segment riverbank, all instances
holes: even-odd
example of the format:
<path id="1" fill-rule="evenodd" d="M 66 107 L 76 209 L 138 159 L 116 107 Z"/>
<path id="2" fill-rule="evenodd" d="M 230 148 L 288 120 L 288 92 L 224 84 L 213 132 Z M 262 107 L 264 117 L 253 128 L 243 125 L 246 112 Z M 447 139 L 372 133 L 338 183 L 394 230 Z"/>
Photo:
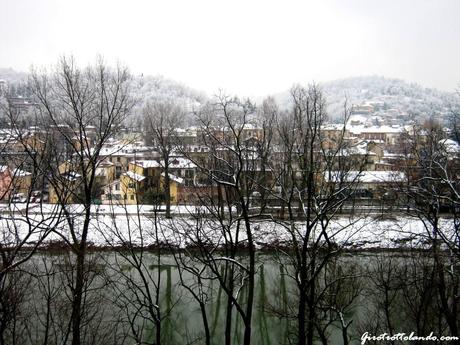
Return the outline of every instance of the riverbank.
<path id="1" fill-rule="evenodd" d="M 109 205 L 94 205 L 88 241 L 92 247 L 109 248 L 122 246 L 139 247 L 164 247 L 189 248 L 195 246 L 197 238 L 201 240 L 217 246 L 221 243 L 223 235 L 221 225 L 210 217 L 198 217 L 199 212 L 205 212 L 194 207 L 174 206 L 172 218 L 165 218 L 163 212 L 148 205 L 113 206 Z M 351 250 L 429 248 L 429 233 L 420 219 L 401 215 L 386 215 L 385 217 L 373 215 L 349 216 L 339 215 L 331 221 L 326 230 L 329 240 L 341 248 Z M 66 238 L 70 238 L 68 221 L 59 212 L 59 206 L 50 204 L 36 204 L 32 205 L 16 204 L 7 209 L 2 209 L 0 213 L 0 221 L 3 233 L 21 237 L 29 234 L 28 244 L 32 245 L 45 232 L 52 228 L 42 245 L 44 248 L 54 246 Z M 292 241 L 291 224 L 281 220 L 253 219 L 251 225 L 254 239 L 258 249 L 289 247 Z M 69 205 L 68 210 L 72 218 L 72 222 L 77 230 L 82 223 L 83 206 L 79 205 Z M 453 234 L 453 221 L 447 217 L 441 219 L 440 227 L 445 235 Z M 305 231 L 303 222 L 299 221 L 294 223 L 296 236 L 301 237 Z M 244 249 L 246 237 L 245 231 L 239 230 L 238 237 L 239 245 Z M 229 226 L 228 233 L 236 237 L 236 221 Z M 313 232 L 313 238 L 322 234 L 319 225 Z"/>

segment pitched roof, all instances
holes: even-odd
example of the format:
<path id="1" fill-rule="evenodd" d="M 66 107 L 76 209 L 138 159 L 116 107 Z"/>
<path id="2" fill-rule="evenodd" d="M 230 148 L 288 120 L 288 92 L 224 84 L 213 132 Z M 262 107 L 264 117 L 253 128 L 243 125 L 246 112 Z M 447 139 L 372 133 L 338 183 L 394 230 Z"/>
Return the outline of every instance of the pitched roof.
<path id="1" fill-rule="evenodd" d="M 401 182 L 405 180 L 405 173 L 398 171 L 350 171 L 346 172 L 336 171 L 329 172 L 325 172 L 324 175 L 325 179 L 330 182 L 339 182 L 341 181 L 346 182 L 369 183 Z"/>
<path id="2" fill-rule="evenodd" d="M 138 182 L 139 182 L 143 181 L 146 177 L 131 171 L 128 171 L 123 174 L 123 175 L 128 177 Z"/>
<path id="3" fill-rule="evenodd" d="M 183 184 L 184 183 L 184 179 L 181 178 L 172 174 L 168 174 L 169 178 L 174 181 L 180 184 Z M 164 177 L 165 177 L 165 173 L 162 173 L 161 176 Z"/>
<path id="4" fill-rule="evenodd" d="M 158 161 L 154 160 L 137 160 L 133 162 L 132 163 L 132 164 L 145 168 L 155 168 L 160 167 L 160 163 Z"/>

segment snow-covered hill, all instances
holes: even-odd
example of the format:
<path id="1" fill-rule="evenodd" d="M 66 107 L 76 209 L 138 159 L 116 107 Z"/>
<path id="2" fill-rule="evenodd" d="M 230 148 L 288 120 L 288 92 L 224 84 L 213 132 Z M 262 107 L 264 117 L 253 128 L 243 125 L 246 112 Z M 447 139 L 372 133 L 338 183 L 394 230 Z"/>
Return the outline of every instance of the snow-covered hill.
<path id="1" fill-rule="evenodd" d="M 403 113 L 415 118 L 420 117 L 446 117 L 449 113 L 451 105 L 458 101 L 456 95 L 452 93 L 440 91 L 435 89 L 425 88 L 415 83 L 409 83 L 399 79 L 390 79 L 382 77 L 373 76 L 369 77 L 358 77 L 345 79 L 324 83 L 324 90 L 328 99 L 329 105 L 329 111 L 332 117 L 339 115 L 343 108 L 343 102 L 346 96 L 352 104 L 361 104 L 365 102 L 372 102 L 382 104 L 384 109 L 396 109 Z"/>
<path id="2" fill-rule="evenodd" d="M 138 127 L 142 122 L 142 108 L 149 102 L 158 100 L 169 101 L 173 101 L 183 105 L 187 109 L 189 113 L 207 100 L 207 96 L 203 93 L 176 81 L 160 76 L 140 76 L 133 76 L 132 85 L 132 95 L 136 102 L 133 108 L 129 126 Z M 18 72 L 10 68 L 0 68 L 0 80 L 3 84 L 7 83 L 8 93 L 13 96 L 19 96 L 26 97 L 30 96 L 30 92 L 27 87 L 28 74 L 23 72 Z M 190 122 L 190 119 L 186 118 L 185 123 Z"/>
<path id="3" fill-rule="evenodd" d="M 134 121 L 141 121 L 142 115 L 142 110 L 147 103 L 159 100 L 162 101 L 171 101 L 183 105 L 189 114 L 207 100 L 207 96 L 203 93 L 176 81 L 160 76 L 136 76 L 133 80 L 133 85 L 132 92 L 136 102 L 132 112 Z M 189 115 L 185 122 L 191 122 L 191 115 Z"/>
<path id="4" fill-rule="evenodd" d="M 20 96 L 27 97 L 31 95 L 27 87 L 28 74 L 23 72 L 19 72 L 14 70 L 10 68 L 0 68 L 0 83 L 2 89 L 7 87 L 10 95 L 15 96 Z"/>
<path id="5" fill-rule="evenodd" d="M 387 111 L 401 113 L 405 118 L 418 119 L 433 117 L 440 119 L 446 119 L 450 113 L 452 106 L 460 104 L 460 98 L 458 94 L 441 91 L 424 87 L 414 83 L 410 83 L 399 79 L 391 79 L 378 76 L 365 76 L 363 77 L 355 77 L 326 82 L 320 84 L 325 93 L 328 105 L 328 112 L 331 120 L 339 120 L 343 115 L 343 106 L 346 98 L 348 106 L 364 104 L 379 104 L 378 111 Z M 188 86 L 173 80 L 160 76 L 133 76 L 133 96 L 137 101 L 133 111 L 132 122 L 133 126 L 139 126 L 142 121 L 142 109 L 149 101 L 160 100 L 174 101 L 184 105 L 190 112 L 208 100 L 207 95 Z M 11 69 L 0 68 L 0 80 L 5 80 L 15 96 L 29 96 L 26 85 L 27 73 L 17 72 Z M 273 95 L 282 108 L 287 108 L 290 104 L 289 90 L 285 92 Z M 191 114 L 185 122 L 191 123 Z"/>
<path id="6" fill-rule="evenodd" d="M 425 88 L 415 83 L 411 83 L 398 79 L 391 79 L 378 76 L 365 76 L 363 77 L 355 77 L 320 83 L 320 85 L 324 91 L 328 105 L 328 112 L 332 120 L 341 118 L 343 115 L 343 107 L 346 99 L 349 107 L 354 104 L 358 105 L 368 103 L 380 104 L 382 110 L 394 110 L 407 115 L 412 118 L 425 118 L 429 117 L 444 118 L 448 116 L 452 105 L 459 102 L 458 94 L 441 91 L 435 89 Z M 275 95 L 275 97 L 282 106 L 289 107 L 289 91 Z"/>
<path id="7" fill-rule="evenodd" d="M 3 79 L 10 83 L 15 83 L 26 82 L 28 77 L 28 74 L 24 72 L 18 72 L 11 68 L 0 68 L 0 79 Z"/>

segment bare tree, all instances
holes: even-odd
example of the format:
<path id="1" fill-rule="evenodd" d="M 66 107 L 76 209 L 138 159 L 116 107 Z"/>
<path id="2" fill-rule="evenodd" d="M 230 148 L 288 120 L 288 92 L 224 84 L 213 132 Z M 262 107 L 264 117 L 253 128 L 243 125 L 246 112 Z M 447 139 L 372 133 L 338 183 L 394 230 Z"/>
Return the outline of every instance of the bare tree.
<path id="1" fill-rule="evenodd" d="M 182 107 L 171 102 L 161 101 L 155 101 L 148 104 L 144 110 L 145 122 L 145 126 L 148 132 L 152 135 L 155 146 L 158 148 L 162 160 L 161 162 L 163 167 L 164 179 L 163 187 L 164 191 L 164 196 L 166 207 L 166 216 L 170 217 L 171 198 L 170 191 L 170 163 L 172 155 L 177 152 L 180 144 L 177 131 L 181 124 L 185 113 Z"/>
<path id="2" fill-rule="evenodd" d="M 20 340 L 14 338 L 20 333 L 10 334 L 9 341 L 5 338 L 12 323 L 20 313 L 20 305 L 23 301 L 26 294 L 21 288 L 26 289 L 26 285 L 30 280 L 23 267 L 33 256 L 48 237 L 59 225 L 61 220 L 58 214 L 51 212 L 48 208 L 44 208 L 42 203 L 41 192 L 43 188 L 43 176 L 40 170 L 44 165 L 44 147 L 37 145 L 36 137 L 33 137 L 29 129 L 23 125 L 24 114 L 21 110 L 8 103 L 0 108 L 9 121 L 8 136 L 3 142 L 0 149 L 0 155 L 6 157 L 7 165 L 1 166 L 2 180 L 1 184 L 0 199 L 4 203 L 0 214 L 0 344 L 7 342 L 16 343 Z M 33 197 L 37 192 L 41 195 L 38 205 Z"/>
<path id="3" fill-rule="evenodd" d="M 40 73 L 33 71 L 30 82 L 32 91 L 38 103 L 39 119 L 42 125 L 48 126 L 49 130 L 45 139 L 49 150 L 48 163 L 41 172 L 46 176 L 56 195 L 56 202 L 59 208 L 59 212 L 65 219 L 65 227 L 53 232 L 65 242 L 74 255 L 75 260 L 74 273 L 70 287 L 71 291 L 72 310 L 70 323 L 72 344 L 77 345 L 82 343 L 82 332 L 84 312 L 85 294 L 89 287 L 86 274 L 88 266 L 87 257 L 88 236 L 92 217 L 91 201 L 96 183 L 96 170 L 101 160 L 100 153 L 103 146 L 116 131 L 133 105 L 129 96 L 129 86 L 130 76 L 126 68 L 118 66 L 115 70 L 107 67 L 101 59 L 94 65 L 81 70 L 72 58 L 63 57 L 52 73 Z M 73 202 L 80 203 L 82 212 L 78 214 L 69 206 Z M 89 126 L 93 126 L 97 129 L 94 134 L 89 134 Z"/>
<path id="4" fill-rule="evenodd" d="M 353 225 L 357 221 L 350 218 L 349 223 L 338 230 L 330 230 L 331 221 L 335 218 L 346 202 L 352 199 L 363 168 L 363 162 L 356 162 L 348 153 L 349 145 L 346 140 L 346 124 L 348 111 L 345 106 L 344 125 L 339 126 L 333 138 L 327 138 L 323 129 L 327 120 L 324 95 L 316 84 L 306 88 L 295 86 L 291 91 L 293 110 L 278 120 L 278 144 L 281 157 L 271 166 L 280 190 L 272 195 L 282 203 L 281 219 L 276 221 L 289 233 L 289 244 L 293 251 L 284 253 L 290 260 L 292 269 L 289 274 L 296 284 L 298 296 L 297 307 L 297 342 L 301 345 L 314 343 L 321 322 L 320 311 L 321 300 L 331 286 L 319 284 L 319 280 L 325 273 L 332 259 L 339 254 L 341 248 L 335 238 L 340 232 Z M 343 330 L 347 331 L 348 325 L 344 324 Z M 327 341 L 323 335 L 322 340 Z"/>
<path id="5" fill-rule="evenodd" d="M 205 210 L 206 221 L 196 224 L 192 233 L 182 232 L 189 244 L 199 250 L 193 257 L 211 273 L 206 278 L 202 276 L 203 271 L 199 270 L 194 273 L 197 280 L 212 279 L 218 281 L 226 299 L 224 337 L 225 344 L 231 344 L 235 341 L 232 336 L 232 328 L 235 312 L 243 324 L 243 336 L 242 343 L 248 345 L 251 341 L 256 269 L 255 248 L 255 240 L 253 236 L 254 221 L 261 216 L 260 211 L 251 209 L 251 198 L 260 186 L 260 167 L 261 151 L 268 149 L 269 145 L 260 146 L 258 152 L 256 144 L 247 136 L 248 128 L 252 128 L 251 120 L 255 113 L 255 106 L 249 101 L 243 101 L 220 93 L 213 104 L 208 104 L 199 111 L 198 118 L 200 122 L 201 141 L 209 148 L 209 156 L 202 160 L 191 158 L 198 167 L 199 172 L 209 184 L 210 193 L 197 196 L 201 208 Z M 238 249 L 244 249 L 247 254 L 246 258 L 237 258 Z M 257 142 L 269 141 L 265 138 L 257 138 Z M 216 239 L 216 234 L 221 235 L 221 240 Z M 203 311 L 203 322 L 205 315 Z"/>
<path id="6" fill-rule="evenodd" d="M 402 186 L 400 191 L 410 202 L 408 214 L 421 221 L 426 231 L 424 236 L 430 248 L 434 261 L 436 277 L 434 277 L 443 313 L 451 334 L 455 336 L 459 336 L 459 320 L 458 313 L 460 306 L 459 290 L 460 286 L 460 278 L 458 270 L 458 262 L 460 258 L 460 234 L 459 207 L 460 203 L 459 184 L 459 160 L 458 151 L 452 148 L 452 143 L 447 139 L 446 134 L 435 120 L 427 121 L 423 126 L 416 125 L 406 137 L 408 149 L 406 163 L 403 167 L 407 177 L 407 182 Z"/>
<path id="7" fill-rule="evenodd" d="M 189 236 L 184 236 L 184 231 L 179 231 L 176 222 L 172 229 L 175 236 L 173 238 L 174 243 L 169 245 L 169 249 L 174 257 L 179 275 L 179 279 L 181 286 L 189 292 L 193 299 L 198 304 L 203 325 L 204 341 L 206 345 L 211 345 L 215 336 L 215 327 L 212 327 L 211 320 L 207 305 L 214 301 L 211 297 L 212 293 L 211 283 L 214 278 L 209 274 L 207 265 L 203 265 L 202 261 L 198 258 L 194 251 L 209 245 L 206 243 L 199 243 L 201 238 L 200 234 L 203 230 L 205 222 L 203 218 L 207 216 L 196 212 L 190 221 L 184 220 L 180 221 L 179 227 L 186 229 L 194 234 Z M 177 250 L 177 247 L 184 247 L 184 250 Z M 202 245 L 199 246 L 189 245 L 194 243 Z M 192 239 L 191 244 L 188 238 Z M 216 321 L 213 325 L 216 326 Z M 218 314 L 215 318 L 217 320 Z"/>
<path id="8" fill-rule="evenodd" d="M 165 224 L 169 220 L 160 214 L 160 203 L 153 205 L 130 205 L 112 204 L 108 205 L 110 218 L 109 216 L 98 218 L 97 229 L 106 240 L 106 244 L 110 246 L 115 253 L 108 258 L 107 265 L 111 267 L 115 281 L 113 285 L 114 293 L 114 304 L 124 316 L 123 322 L 129 329 L 129 337 L 134 339 L 138 344 L 163 344 L 173 343 L 171 336 L 171 313 L 176 303 L 172 294 L 171 264 L 166 263 L 162 253 L 166 246 L 167 234 L 164 234 Z"/>

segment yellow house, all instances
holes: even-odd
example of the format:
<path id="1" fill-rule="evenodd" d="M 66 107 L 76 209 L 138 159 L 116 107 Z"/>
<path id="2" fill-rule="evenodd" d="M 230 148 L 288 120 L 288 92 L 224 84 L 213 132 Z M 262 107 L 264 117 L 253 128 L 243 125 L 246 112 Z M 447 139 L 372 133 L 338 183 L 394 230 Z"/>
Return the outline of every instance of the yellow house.
<path id="1" fill-rule="evenodd" d="M 104 159 L 104 160 L 112 163 L 115 165 L 116 173 L 116 178 L 120 178 L 121 174 L 129 170 L 129 165 L 131 162 L 143 160 L 151 160 L 155 159 L 159 154 L 155 151 L 154 151 L 149 147 L 144 146 L 140 143 L 128 143 L 118 142 L 115 144 L 111 144 L 106 146 L 102 148 L 100 154 Z"/>
<path id="2" fill-rule="evenodd" d="M 121 183 L 120 179 L 116 179 L 111 183 L 107 185 L 103 188 L 103 193 L 101 196 L 101 200 L 102 204 L 109 204 L 118 203 L 122 201 L 123 197 L 121 189 Z"/>
<path id="3" fill-rule="evenodd" d="M 120 182 L 122 199 L 126 204 L 149 203 L 153 202 L 155 200 L 162 200 L 164 191 L 165 175 L 162 171 L 162 167 L 160 163 L 154 160 L 142 160 L 129 163 L 129 168 L 127 172 L 121 175 Z M 171 203 L 179 202 L 181 190 L 181 186 L 184 185 L 184 179 L 171 173 L 169 174 L 170 184 L 170 199 Z"/>
<path id="4" fill-rule="evenodd" d="M 44 148 L 45 142 L 40 138 L 39 133 L 35 132 L 33 132 L 23 138 L 23 144 L 27 146 L 29 148 L 35 151 L 42 152 L 43 148 Z"/>
<path id="5" fill-rule="evenodd" d="M 59 165 L 58 169 L 59 175 L 58 175 L 54 185 L 50 183 L 49 190 L 49 203 L 56 203 L 59 201 L 58 192 L 63 196 L 68 203 L 78 202 L 78 196 L 81 192 L 81 179 L 82 175 L 78 166 L 74 163 L 70 161 L 66 161 Z M 107 185 L 111 184 L 115 179 L 115 165 L 109 162 L 101 161 L 98 165 L 95 172 L 95 188 L 93 197 L 95 201 L 100 198 L 103 192 L 103 188 Z M 90 174 L 91 170 L 86 173 Z"/>
<path id="6" fill-rule="evenodd" d="M 22 193 L 26 194 L 30 191 L 32 183 L 32 174 L 29 172 L 18 169 L 14 169 L 13 172 L 13 187 L 15 192 L 18 193 Z"/>
<path id="7" fill-rule="evenodd" d="M 63 174 L 67 173 L 71 171 L 78 170 L 75 163 L 72 162 L 68 160 L 59 165 L 58 168 L 59 174 Z"/>
<path id="8" fill-rule="evenodd" d="M 116 175 L 116 171 L 115 164 L 112 163 L 108 161 L 102 161 L 97 165 L 95 176 L 96 182 L 100 187 L 104 187 L 112 183 L 115 179 Z"/>
<path id="9" fill-rule="evenodd" d="M 179 201 L 180 197 L 180 189 L 183 184 L 184 186 L 184 179 L 181 178 L 171 174 L 168 174 L 170 182 L 170 201 L 171 203 L 175 203 Z M 161 191 L 164 191 L 165 178 L 165 174 L 163 172 L 161 175 L 160 181 L 160 185 Z"/>
<path id="10" fill-rule="evenodd" d="M 78 202 L 77 197 L 79 193 L 81 185 L 81 175 L 73 171 L 70 171 L 59 174 L 58 179 L 55 180 L 55 185 L 51 184 L 49 186 L 49 203 L 59 203 L 59 195 L 65 199 L 60 202 L 71 203 Z"/>
<path id="11" fill-rule="evenodd" d="M 54 180 L 54 182 L 49 184 L 49 203 L 59 203 L 59 193 L 64 200 L 60 202 L 72 203 L 79 202 L 78 197 L 80 193 L 81 185 L 81 178 L 80 167 L 74 162 L 68 160 L 58 165 L 58 174 Z"/>
<path id="12" fill-rule="evenodd" d="M 141 203 L 147 192 L 154 192 L 159 193 L 160 165 L 156 160 L 140 160 L 129 163 L 128 170 L 120 176 L 121 186 L 121 194 L 123 199 L 126 204 L 134 204 Z"/>
<path id="13" fill-rule="evenodd" d="M 126 204 L 138 204 L 140 195 L 144 189 L 144 183 L 145 177 L 130 170 L 122 174 L 120 179 L 121 183 L 121 192 L 122 198 Z"/>

